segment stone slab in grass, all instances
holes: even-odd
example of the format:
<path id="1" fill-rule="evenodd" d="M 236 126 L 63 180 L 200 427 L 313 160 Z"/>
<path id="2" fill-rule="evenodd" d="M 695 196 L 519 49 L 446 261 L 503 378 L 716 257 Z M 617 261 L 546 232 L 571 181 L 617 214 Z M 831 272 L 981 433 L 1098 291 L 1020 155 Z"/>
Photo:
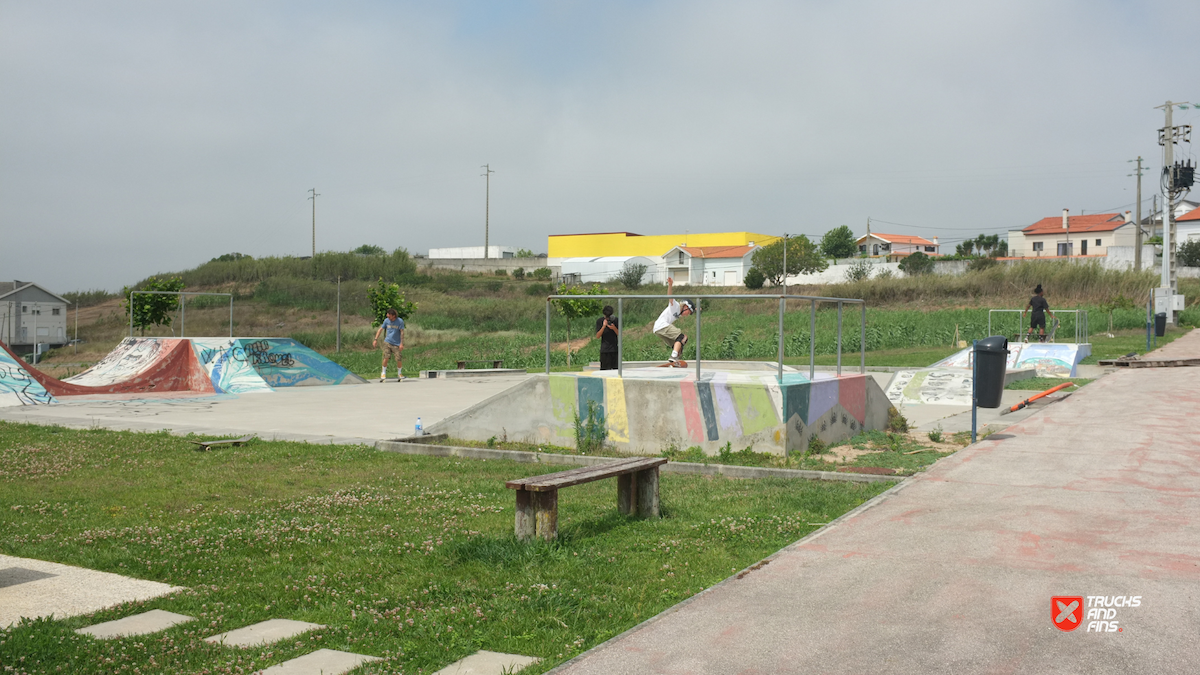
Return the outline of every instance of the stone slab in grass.
<path id="1" fill-rule="evenodd" d="M 164 630 L 181 623 L 192 621 L 194 617 L 184 615 L 156 609 L 122 618 L 117 620 L 97 624 L 76 630 L 76 633 L 90 635 L 99 639 L 110 639 L 154 633 Z"/>
<path id="2" fill-rule="evenodd" d="M 32 570 L 20 567 L 7 567 L 0 570 L 0 588 L 4 588 L 30 582 L 53 577 L 57 575 L 37 570 Z"/>
<path id="3" fill-rule="evenodd" d="M 91 613 L 125 603 L 152 599 L 183 589 L 162 583 L 131 578 L 115 574 L 44 561 L 0 555 L 0 569 L 20 568 L 20 572 L 8 573 L 25 581 L 0 587 L 0 628 L 15 624 L 23 618 L 33 619 L 47 617 L 63 618 Z"/>
<path id="4" fill-rule="evenodd" d="M 205 638 L 206 642 L 235 647 L 249 647 L 262 645 L 293 637 L 312 630 L 326 628 L 323 625 L 286 619 L 272 619 L 255 624 Z"/>
<path id="5" fill-rule="evenodd" d="M 365 663 L 382 659 L 376 657 L 328 649 L 321 649 L 309 654 L 286 661 L 258 672 L 256 675 L 341 675 Z"/>
<path id="6" fill-rule="evenodd" d="M 520 655 L 501 653 L 481 650 L 436 672 L 432 675 L 505 675 L 518 672 L 527 666 L 537 662 L 539 658 Z"/>

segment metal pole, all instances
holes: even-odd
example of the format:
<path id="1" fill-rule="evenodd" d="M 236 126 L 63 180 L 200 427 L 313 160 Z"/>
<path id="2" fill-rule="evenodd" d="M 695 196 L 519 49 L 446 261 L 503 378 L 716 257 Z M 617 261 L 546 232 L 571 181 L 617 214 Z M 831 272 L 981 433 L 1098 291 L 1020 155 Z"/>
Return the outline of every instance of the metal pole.
<path id="1" fill-rule="evenodd" d="M 862 309 L 861 316 L 860 358 L 860 374 L 865 374 L 865 357 L 866 335 L 866 312 L 865 301 L 861 305 Z"/>
<path id="2" fill-rule="evenodd" d="M 972 402 L 971 443 L 974 444 L 977 438 L 977 358 L 972 358 Z M 977 356 L 976 352 L 978 340 L 973 340 L 972 355 Z"/>
<path id="3" fill-rule="evenodd" d="M 784 356 L 784 337 L 783 339 L 784 330 L 785 296 L 779 297 L 778 322 L 778 351 L 777 380 L 782 385 L 783 364 Z"/>
<path id="4" fill-rule="evenodd" d="M 549 297 L 546 302 L 546 319 L 545 342 L 545 372 L 548 376 L 550 372 L 550 318 L 551 302 Z"/>
<path id="5" fill-rule="evenodd" d="M 232 338 L 233 336 L 233 295 L 231 292 L 230 297 L 230 312 L 229 333 L 229 337 Z"/>
<path id="6" fill-rule="evenodd" d="M 785 231 L 783 238 L 783 257 L 782 294 L 786 296 L 787 292 L 787 241 L 788 235 Z"/>
<path id="7" fill-rule="evenodd" d="M 810 311 L 810 367 L 809 380 L 812 381 L 815 377 L 815 347 L 816 301 L 812 299 Z"/>
<path id="8" fill-rule="evenodd" d="M 1137 164 L 1136 174 L 1137 178 L 1136 196 L 1135 233 L 1134 271 L 1141 271 L 1142 267 L 1142 258 L 1143 236 L 1141 227 L 1142 177 L 1142 163 L 1143 159 L 1139 155 L 1136 160 Z"/>
<path id="9" fill-rule="evenodd" d="M 40 310 L 40 305 L 36 303 L 34 304 L 33 319 L 33 341 L 34 345 L 33 360 L 33 364 L 36 365 L 38 361 L 38 346 L 37 323 L 37 317 Z"/>
<path id="10" fill-rule="evenodd" d="M 623 302 L 622 298 L 618 298 L 618 305 L 617 309 L 618 317 L 618 376 L 623 378 L 623 332 L 624 328 L 623 317 Z"/>
<path id="11" fill-rule="evenodd" d="M 76 301 L 75 306 L 75 319 L 74 342 L 74 352 L 76 356 L 78 352 L 78 301 Z"/>
<path id="12" fill-rule="evenodd" d="M 336 339 L 336 344 L 335 351 L 340 353 L 341 343 L 341 328 L 342 322 L 340 306 L 340 274 L 337 278 L 337 316 Z"/>
<path id="13" fill-rule="evenodd" d="M 843 310 L 843 304 L 840 300 L 837 304 L 837 376 L 841 377 L 842 349 L 842 332 Z"/>
<path id="14" fill-rule="evenodd" d="M 133 336 L 133 326 L 134 304 L 134 296 L 137 292 L 131 290 L 129 298 L 130 329 L 130 338 L 134 337 Z"/>
<path id="15" fill-rule="evenodd" d="M 180 336 L 181 338 L 185 337 L 186 321 L 186 295 L 181 293 L 180 295 L 181 311 L 181 323 Z"/>
<path id="16" fill-rule="evenodd" d="M 695 323 L 696 345 L 696 355 L 695 359 L 696 373 L 696 381 L 699 382 L 701 378 L 701 334 L 700 311 L 700 299 L 697 295 L 695 299 Z"/>

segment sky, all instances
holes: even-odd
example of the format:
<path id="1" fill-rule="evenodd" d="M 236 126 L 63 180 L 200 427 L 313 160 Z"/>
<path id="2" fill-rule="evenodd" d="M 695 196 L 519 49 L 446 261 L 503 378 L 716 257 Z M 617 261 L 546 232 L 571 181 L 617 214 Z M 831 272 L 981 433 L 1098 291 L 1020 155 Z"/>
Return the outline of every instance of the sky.
<path id="1" fill-rule="evenodd" d="M 1137 190 L 1131 160 L 1141 155 L 1149 168 L 1142 192 L 1148 210 L 1162 160 L 1157 140 L 1165 100 L 1200 102 L 1196 54 L 1200 2 L 1083 0 L 763 2 L 654 1 L 556 2 L 221 2 L 0 0 L 0 278 L 37 282 L 53 291 L 117 290 L 153 274 L 181 271 L 230 251 L 258 256 L 308 255 L 312 249 L 314 188 L 317 251 L 344 251 L 368 244 L 422 254 L 435 247 L 483 245 L 486 208 L 491 243 L 545 252 L 549 234 L 620 231 L 648 234 L 733 231 L 818 236 L 843 223 L 862 235 L 870 217 L 873 231 L 939 237 L 942 243 L 1020 228 L 1068 207 L 1073 214 L 1133 210 Z M 1200 110 L 1176 110 L 1174 124 L 1200 124 Z"/>

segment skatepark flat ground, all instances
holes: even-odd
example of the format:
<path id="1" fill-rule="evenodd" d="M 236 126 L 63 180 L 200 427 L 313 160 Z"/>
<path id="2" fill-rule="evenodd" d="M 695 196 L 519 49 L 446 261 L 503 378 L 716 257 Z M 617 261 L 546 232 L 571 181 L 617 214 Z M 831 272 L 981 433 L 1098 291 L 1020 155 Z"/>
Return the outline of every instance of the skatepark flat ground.
<path id="1" fill-rule="evenodd" d="M 265 440 L 301 440 L 310 442 L 369 443 L 413 435 L 417 416 L 421 416 L 424 427 L 509 388 L 529 376 L 521 375 L 442 379 L 416 379 L 358 384 L 281 388 L 269 393 L 197 396 L 188 394 L 158 395 L 152 400 L 133 394 L 62 398 L 59 405 L 0 407 L 0 419 L 80 428 L 101 427 L 116 430 L 158 431 L 166 428 L 177 434 L 234 435 L 255 434 Z"/>
<path id="2" fill-rule="evenodd" d="M 926 673 L 959 672 L 1191 673 L 1200 659 L 1200 533 L 1200 368 L 1128 369 L 1109 375 L 993 436 L 950 457 L 776 555 L 551 671 L 559 675 L 642 673 Z M 1141 596 L 1139 607 L 1114 609 L 1119 632 L 1091 632 L 1088 619 L 1070 633 L 1054 627 L 1052 596 L 1090 596 Z M 1170 357 L 1200 356 L 1200 330 L 1171 343 Z"/>

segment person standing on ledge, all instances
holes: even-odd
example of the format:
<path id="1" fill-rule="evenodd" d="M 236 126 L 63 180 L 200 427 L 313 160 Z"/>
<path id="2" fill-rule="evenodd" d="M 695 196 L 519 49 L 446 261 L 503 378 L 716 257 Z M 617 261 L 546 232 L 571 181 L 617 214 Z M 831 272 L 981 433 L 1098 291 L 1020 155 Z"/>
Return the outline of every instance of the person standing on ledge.
<path id="1" fill-rule="evenodd" d="M 1046 317 L 1045 313 L 1049 312 L 1051 318 L 1056 318 L 1050 309 L 1048 302 L 1043 296 L 1044 290 L 1040 282 L 1034 290 L 1035 295 L 1030 300 L 1026 307 L 1022 312 L 1022 321 L 1024 321 L 1025 314 L 1032 310 L 1030 321 L 1030 325 L 1027 331 L 1026 339 L 1031 336 L 1034 328 L 1039 328 L 1039 342 L 1045 342 L 1046 336 Z"/>
<path id="2" fill-rule="evenodd" d="M 386 313 L 386 318 L 377 330 L 373 342 L 373 347 L 377 347 L 380 334 L 386 330 L 385 340 L 382 358 L 382 364 L 380 382 L 384 382 L 386 378 L 387 368 L 390 356 L 394 356 L 397 370 L 398 382 L 403 381 L 401 354 L 403 349 L 403 334 L 405 327 L 403 319 L 398 318 L 397 310 L 389 308 Z"/>
<path id="3" fill-rule="evenodd" d="M 654 324 L 653 332 L 665 341 L 672 349 L 669 364 L 673 366 L 684 366 L 680 359 L 683 347 L 687 341 L 687 336 L 672 324 L 681 316 L 687 316 L 695 312 L 692 303 L 688 301 L 678 302 L 673 299 L 669 299 L 668 305 Z M 673 279 L 668 278 L 667 283 L 668 297 L 673 293 Z"/>
<path id="4" fill-rule="evenodd" d="M 596 337 L 601 340 L 600 349 L 600 370 L 614 370 L 618 368 L 618 336 L 619 328 L 617 320 L 612 318 L 613 310 L 612 306 L 604 306 L 603 311 L 603 316 L 596 321 Z"/>

